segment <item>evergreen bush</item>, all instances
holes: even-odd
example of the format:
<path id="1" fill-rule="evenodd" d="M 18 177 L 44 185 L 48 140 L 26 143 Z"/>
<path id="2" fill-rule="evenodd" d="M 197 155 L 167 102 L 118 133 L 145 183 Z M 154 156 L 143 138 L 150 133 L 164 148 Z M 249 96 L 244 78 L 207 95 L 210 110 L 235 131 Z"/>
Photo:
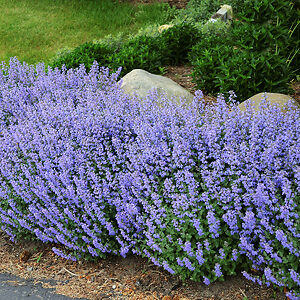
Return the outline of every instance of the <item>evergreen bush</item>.
<path id="1" fill-rule="evenodd" d="M 99 44 L 100 43 L 87 42 L 77 47 L 73 50 L 63 51 L 65 52 L 60 53 L 53 59 L 49 65 L 51 68 L 58 67 L 60 70 L 64 64 L 67 69 L 79 67 L 82 63 L 89 70 L 95 60 L 105 66 L 108 64 L 107 56 L 112 53 L 117 49 L 111 46 L 107 45 Z"/>
<path id="2" fill-rule="evenodd" d="M 198 29 L 192 23 L 183 22 L 174 25 L 161 33 L 160 39 L 160 43 L 162 48 L 162 52 L 166 60 L 165 63 L 173 65 L 180 65 L 188 62 L 188 54 L 193 46 L 200 40 L 200 34 Z"/>

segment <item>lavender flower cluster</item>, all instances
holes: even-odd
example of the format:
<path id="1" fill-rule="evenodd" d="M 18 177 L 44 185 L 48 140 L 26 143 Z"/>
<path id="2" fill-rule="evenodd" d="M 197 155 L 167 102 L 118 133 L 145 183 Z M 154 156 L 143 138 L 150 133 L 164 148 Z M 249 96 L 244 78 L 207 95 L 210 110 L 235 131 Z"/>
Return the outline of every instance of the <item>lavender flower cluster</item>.
<path id="1" fill-rule="evenodd" d="M 109 77 L 109 71 L 95 64 L 87 74 L 83 66 L 75 70 L 45 70 L 42 64 L 35 68 L 11 59 L 9 66 L 2 65 L 0 75 L 0 226 L 13 240 L 25 236 L 64 245 L 65 251 L 53 247 L 55 253 L 68 259 L 105 257 L 107 253 L 125 256 L 129 253 L 141 255 L 171 273 L 207 284 L 242 271 L 245 277 L 260 284 L 264 283 L 288 288 L 291 300 L 300 298 L 299 188 L 300 178 L 300 113 L 295 108 L 282 113 L 280 109 L 263 101 L 258 113 L 251 107 L 242 113 L 235 104 L 228 106 L 221 95 L 215 105 L 206 108 L 199 90 L 190 105 L 176 104 L 170 99 L 160 98 L 154 91 L 141 101 L 124 93 L 116 82 L 120 69 Z M 259 270 L 261 275 L 252 275 L 251 269 Z"/>

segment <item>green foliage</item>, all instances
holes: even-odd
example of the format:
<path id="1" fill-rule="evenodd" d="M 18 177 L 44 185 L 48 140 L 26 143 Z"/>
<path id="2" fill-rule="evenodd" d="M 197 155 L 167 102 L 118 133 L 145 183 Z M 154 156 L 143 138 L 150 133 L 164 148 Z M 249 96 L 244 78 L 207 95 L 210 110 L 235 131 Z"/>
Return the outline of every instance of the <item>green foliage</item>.
<path id="1" fill-rule="evenodd" d="M 125 32 L 120 32 L 116 35 L 114 35 L 110 34 L 98 40 L 94 40 L 93 43 L 98 44 L 100 44 L 106 46 L 107 48 L 111 48 L 115 50 L 113 51 L 118 51 L 125 42 L 127 42 L 130 37 L 134 35 L 127 35 L 123 33 Z"/>
<path id="2" fill-rule="evenodd" d="M 108 55 L 114 51 L 113 47 L 110 47 L 106 45 L 89 42 L 76 47 L 73 51 L 66 51 L 59 54 L 50 62 L 49 66 L 54 67 L 52 68 L 58 67 L 60 70 L 64 64 L 67 69 L 79 67 L 81 64 L 84 64 L 88 70 L 89 70 L 95 60 L 101 65 L 107 64 L 107 60 L 105 59 Z"/>
<path id="3" fill-rule="evenodd" d="M 161 67 L 166 63 L 161 46 L 161 39 L 159 38 L 148 36 L 140 36 L 127 42 L 123 44 L 119 52 L 116 52 L 106 58 L 108 62 L 108 67 L 115 71 L 121 66 L 122 70 L 119 77 L 122 77 L 134 69 L 143 69 L 149 72 L 156 74 L 162 74 Z"/>
<path id="4" fill-rule="evenodd" d="M 244 0 L 244 4 L 240 6 L 240 9 L 237 15 L 238 19 L 243 20 L 249 22 L 253 22 L 262 24 L 268 22 L 276 22 L 277 18 L 281 20 L 289 20 L 292 15 L 291 15 L 293 8 L 293 1 L 289 0 Z"/>
<path id="5" fill-rule="evenodd" d="M 49 65 L 54 68 L 55 67 L 61 68 L 65 64 L 67 69 L 72 68 L 77 68 L 80 64 L 84 64 L 88 71 L 96 59 L 100 66 L 106 66 L 115 71 L 122 65 L 122 70 L 120 76 L 123 76 L 135 68 L 141 68 L 150 72 L 158 74 L 162 74 L 161 67 L 164 63 L 162 59 L 162 55 L 163 51 L 161 45 L 161 37 L 140 35 L 126 39 L 122 33 L 116 37 L 108 36 L 104 39 L 83 44 L 73 50 L 67 50 L 59 54 L 53 59 Z"/>
<path id="6" fill-rule="evenodd" d="M 214 36 L 212 32 L 208 32 L 189 54 L 190 63 L 194 66 L 193 81 L 197 83 L 197 88 L 201 89 L 208 93 L 216 94 L 220 92 L 226 93 L 230 90 L 234 90 L 240 100 L 245 100 L 254 94 L 261 91 L 289 93 L 288 85 L 290 81 L 297 72 L 298 64 L 299 38 L 295 38 L 297 30 L 295 13 L 299 13 L 299 10 L 295 10 L 289 1 L 283 0 L 279 1 L 250 1 L 246 0 L 237 14 L 238 19 L 234 20 L 228 30 Z"/>
<path id="7" fill-rule="evenodd" d="M 197 42 L 200 38 L 199 32 L 193 24 L 189 23 L 180 23 L 182 24 L 177 24 L 165 30 L 161 33 L 162 47 L 164 52 L 164 56 L 168 59 L 168 62 L 172 65 L 177 65 L 188 62 L 188 53 L 191 49 Z"/>
<path id="8" fill-rule="evenodd" d="M 206 23 L 215 12 L 218 11 L 221 5 L 227 4 L 232 6 L 234 15 L 240 8 L 243 4 L 243 0 L 229 0 L 225 1 L 219 0 L 190 0 L 187 5 L 186 9 L 179 12 L 176 18 L 178 20 L 188 20 L 194 23 L 197 22 Z"/>
<path id="9" fill-rule="evenodd" d="M 271 48 L 274 53 L 279 54 L 286 58 L 286 62 L 291 68 L 291 72 L 295 75 L 298 70 L 299 62 L 299 23 L 300 25 L 299 17 L 300 13 L 295 1 L 287 0 L 244 0 L 244 5 L 242 5 L 236 17 L 241 21 L 248 31 L 244 38 L 251 39 L 252 37 L 255 41 L 255 49 L 258 50 L 269 48 Z M 238 30 L 243 30 L 241 26 Z M 241 31 L 240 35 L 243 35 Z"/>
<path id="10" fill-rule="evenodd" d="M 201 24 L 201 26 L 197 25 L 199 26 L 197 27 L 202 34 L 203 35 L 207 36 L 208 35 L 210 40 L 211 40 L 215 37 L 217 38 L 221 36 L 225 36 L 230 28 L 231 28 L 231 24 L 230 23 L 226 23 L 219 20 L 216 22 L 209 22 L 205 24 Z"/>
<path id="11" fill-rule="evenodd" d="M 190 21 L 196 22 L 203 21 L 207 21 L 211 16 L 214 13 L 219 9 L 221 4 L 225 4 L 221 2 L 223 1 L 217 0 L 190 0 L 187 5 L 186 10 L 182 10 L 178 16 L 176 17 L 179 19 L 192 20 Z"/>
<path id="12" fill-rule="evenodd" d="M 269 91 L 283 93 L 288 92 L 289 74 L 289 69 L 283 57 L 268 51 L 261 52 L 257 51 L 248 51 L 230 44 L 228 40 L 219 38 L 215 38 L 211 40 L 204 39 L 195 46 L 189 56 L 193 61 L 194 70 L 192 74 L 194 80 L 197 84 L 197 88 L 202 90 L 207 93 L 216 94 L 220 92 L 226 94 L 229 90 L 234 90 L 239 100 L 245 100 L 259 91 Z M 217 42 L 214 45 L 213 41 Z"/>
<path id="13" fill-rule="evenodd" d="M 210 47 L 206 42 L 207 39 L 204 39 L 196 45 L 189 54 L 190 60 L 195 70 L 192 73 L 193 80 L 197 85 L 197 89 L 202 90 L 205 94 L 218 93 L 220 88 L 220 87 L 217 83 L 218 70 L 217 69 L 224 61 L 229 59 L 233 52 L 230 46 L 229 46 L 224 43 L 220 43 Z"/>
<path id="14" fill-rule="evenodd" d="M 156 23 L 158 24 L 154 24 L 143 27 L 139 30 L 137 34 L 133 35 L 133 34 L 129 36 L 131 39 L 139 37 L 144 36 L 158 37 L 160 34 L 158 30 L 160 26 L 160 24 Z"/>
<path id="15" fill-rule="evenodd" d="M 178 16 L 180 12 L 181 11 L 175 8 L 177 7 L 169 7 L 171 6 L 167 3 L 163 3 L 164 6 L 165 4 L 165 9 L 163 9 L 164 15 L 163 13 L 163 18 L 161 18 L 160 20 L 156 20 L 161 24 L 165 24 L 170 22 Z"/>

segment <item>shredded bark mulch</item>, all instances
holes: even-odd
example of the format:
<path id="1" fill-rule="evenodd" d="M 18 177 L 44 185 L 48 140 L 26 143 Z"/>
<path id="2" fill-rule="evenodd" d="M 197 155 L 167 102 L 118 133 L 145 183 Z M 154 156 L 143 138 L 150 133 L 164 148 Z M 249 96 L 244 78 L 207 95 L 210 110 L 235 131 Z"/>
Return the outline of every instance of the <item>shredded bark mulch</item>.
<path id="1" fill-rule="evenodd" d="M 143 299 L 184 300 L 222 300 L 250 299 L 259 300 L 285 300 L 284 294 L 275 289 L 259 286 L 249 281 L 241 275 L 229 277 L 223 282 L 216 282 L 208 286 L 188 280 L 184 282 L 177 276 L 172 275 L 143 258 L 131 254 L 125 258 L 113 256 L 93 262 L 80 261 L 76 262 L 66 260 L 55 255 L 51 250 L 53 246 L 62 249 L 60 245 L 44 244 L 39 241 L 20 241 L 16 243 L 11 242 L 8 235 L 0 230 L 0 272 L 13 274 L 24 279 L 33 279 L 35 283 L 41 283 L 44 288 L 56 288 L 56 293 L 67 296 L 88 299 L 132 299 L 136 300 Z"/>

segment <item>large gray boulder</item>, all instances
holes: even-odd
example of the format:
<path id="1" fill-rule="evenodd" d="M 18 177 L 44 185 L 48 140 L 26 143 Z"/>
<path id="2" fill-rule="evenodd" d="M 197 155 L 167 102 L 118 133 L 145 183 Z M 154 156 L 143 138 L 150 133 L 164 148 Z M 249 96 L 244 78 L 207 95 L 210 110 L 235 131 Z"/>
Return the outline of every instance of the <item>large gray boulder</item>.
<path id="1" fill-rule="evenodd" d="M 172 80 L 163 76 L 159 75 L 152 74 L 144 70 L 140 69 L 134 69 L 123 77 L 121 87 L 124 92 L 132 96 L 136 93 L 138 97 L 144 98 L 148 95 L 150 90 L 156 89 L 159 97 L 165 93 L 165 96 L 170 100 L 175 96 L 178 104 L 180 96 L 181 97 L 191 103 L 194 97 L 193 95 L 178 84 Z"/>
<path id="2" fill-rule="evenodd" d="M 247 110 L 246 109 L 246 104 L 253 100 L 254 104 L 254 111 L 258 111 L 260 103 L 261 103 L 262 99 L 266 96 L 267 101 L 271 103 L 272 104 L 278 104 L 282 111 L 286 112 L 285 106 L 290 100 L 294 106 L 298 109 L 300 109 L 300 105 L 299 104 L 296 100 L 289 96 L 284 94 L 276 93 L 271 93 L 265 92 L 267 93 L 261 93 L 257 94 L 246 100 L 237 106 L 243 111 Z"/>

